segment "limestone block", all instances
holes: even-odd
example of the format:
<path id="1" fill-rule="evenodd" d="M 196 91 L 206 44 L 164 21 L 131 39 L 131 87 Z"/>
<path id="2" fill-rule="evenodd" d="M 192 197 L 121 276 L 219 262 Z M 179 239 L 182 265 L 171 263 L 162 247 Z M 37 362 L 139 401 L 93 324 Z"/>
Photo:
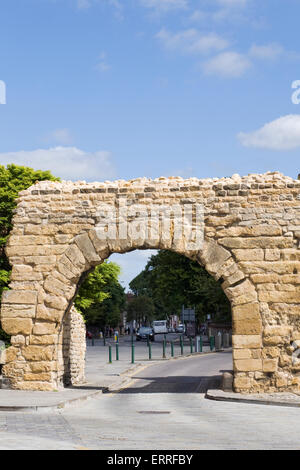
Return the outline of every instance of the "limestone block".
<path id="1" fill-rule="evenodd" d="M 252 354 L 250 349 L 233 349 L 232 353 L 233 355 L 233 359 L 248 359 L 252 358 Z"/>
<path id="2" fill-rule="evenodd" d="M 274 225 L 260 224 L 262 225 L 255 225 L 251 227 L 245 226 L 238 226 L 232 227 L 222 230 L 218 232 L 218 236 L 223 237 L 245 237 L 245 236 L 249 237 L 270 236 L 278 236 L 282 235 L 282 229 L 280 226 Z"/>
<path id="3" fill-rule="evenodd" d="M 266 249 L 265 252 L 265 260 L 270 261 L 276 261 L 280 260 L 280 250 L 278 249 Z"/>
<path id="4" fill-rule="evenodd" d="M 269 237 L 240 238 L 229 237 L 221 238 L 219 241 L 220 244 L 227 248 L 245 249 L 258 248 L 289 248 L 293 247 L 293 240 L 288 237 Z"/>
<path id="5" fill-rule="evenodd" d="M 278 274 L 270 273 L 266 274 L 252 274 L 250 277 L 252 281 L 256 284 L 265 283 L 276 283 L 279 279 L 279 278 Z"/>
<path id="6" fill-rule="evenodd" d="M 25 305 L 19 304 L 2 304 L 1 309 L 1 316 L 7 318 L 35 318 L 36 308 L 34 305 L 23 304 Z"/>
<path id="7" fill-rule="evenodd" d="M 232 251 L 234 255 L 238 261 L 251 261 L 253 260 L 258 261 L 262 261 L 264 258 L 264 250 L 262 249 L 236 249 Z"/>
<path id="8" fill-rule="evenodd" d="M 22 246 L 32 245 L 30 246 L 38 245 L 46 245 L 51 243 L 52 241 L 51 237 L 43 236 L 26 235 L 22 236 L 18 236 L 12 235 L 14 236 L 9 237 L 9 240 L 8 245 L 11 246 L 17 245 Z"/>
<path id="9" fill-rule="evenodd" d="M 232 339 L 233 348 L 242 349 L 246 348 L 247 349 L 252 349 L 261 348 L 262 346 L 262 340 L 261 335 L 234 335 L 233 334 Z"/>
<path id="10" fill-rule="evenodd" d="M 237 215 L 228 215 L 226 216 L 218 217 L 210 216 L 205 219 L 205 221 L 206 225 L 211 226 L 226 226 L 234 224 L 232 223 L 240 222 L 241 218 Z"/>
<path id="11" fill-rule="evenodd" d="M 225 289 L 225 293 L 229 299 L 230 300 L 232 301 L 232 306 L 243 304 L 254 302 L 257 300 L 257 294 L 253 285 L 247 278 L 246 280 L 236 286 L 227 288 Z"/>
<path id="12" fill-rule="evenodd" d="M 30 304 L 35 305 L 37 301 L 37 292 L 35 291 L 25 290 L 27 291 L 6 290 L 8 291 L 3 291 L 2 298 L 2 303 L 5 304 Z"/>
<path id="13" fill-rule="evenodd" d="M 56 362 L 42 361 L 40 362 L 33 362 L 29 363 L 30 370 L 34 373 L 38 373 L 55 371 L 57 369 Z"/>
<path id="14" fill-rule="evenodd" d="M 41 372 L 39 373 L 25 373 L 24 376 L 24 380 L 27 381 L 40 381 L 44 382 L 51 381 L 52 377 L 52 376 L 51 372 Z"/>
<path id="15" fill-rule="evenodd" d="M 19 351 L 20 350 L 16 347 L 11 346 L 4 351 L 2 356 L 1 358 L 1 362 L 4 363 L 8 363 L 14 361 L 17 357 Z"/>
<path id="16" fill-rule="evenodd" d="M 12 268 L 12 273 L 14 273 L 18 275 L 22 275 L 30 273 L 34 272 L 32 266 L 28 265 L 20 264 L 22 265 L 15 264 Z"/>
<path id="17" fill-rule="evenodd" d="M 240 359 L 234 361 L 234 369 L 239 372 L 259 371 L 263 370 L 262 369 L 262 360 L 260 359 Z"/>
<path id="18" fill-rule="evenodd" d="M 79 278 L 81 274 L 81 270 L 69 260 L 67 256 L 63 255 L 60 259 L 57 265 L 57 267 L 58 271 L 62 274 L 68 279 L 74 282 L 76 282 Z"/>
<path id="19" fill-rule="evenodd" d="M 50 335 L 55 333 L 56 328 L 56 324 L 54 323 L 45 323 L 47 322 L 39 323 L 37 321 L 33 327 L 32 335 Z"/>
<path id="20" fill-rule="evenodd" d="M 91 265 L 95 265 L 101 262 L 101 259 L 96 252 L 94 246 L 91 241 L 88 234 L 86 232 L 85 234 L 79 235 L 75 238 L 75 242 L 78 247 L 83 254 L 85 258 Z"/>
<path id="21" fill-rule="evenodd" d="M 64 296 L 60 296 L 50 295 L 46 295 L 44 300 L 46 308 L 47 306 L 56 310 L 62 310 L 66 309 L 68 303 Z"/>
<path id="22" fill-rule="evenodd" d="M 63 283 L 51 275 L 49 276 L 48 276 L 44 283 L 44 287 L 47 292 L 60 296 L 64 296 L 67 290 L 70 290 L 67 285 L 63 284 Z"/>
<path id="23" fill-rule="evenodd" d="M 37 265 L 42 265 L 44 264 L 53 266 L 56 262 L 56 255 L 49 255 L 47 256 L 25 256 L 24 258 L 27 263 Z"/>
<path id="24" fill-rule="evenodd" d="M 234 378 L 234 389 L 243 389 L 248 390 L 251 386 L 251 382 L 249 377 L 240 377 L 238 376 Z"/>
<path id="25" fill-rule="evenodd" d="M 205 241 L 202 252 L 200 252 L 199 257 L 200 261 L 205 267 L 208 272 L 212 274 L 217 274 L 222 265 L 231 257 L 230 253 L 222 247 L 218 245 L 213 241 Z"/>
<path id="26" fill-rule="evenodd" d="M 274 372 L 277 370 L 278 364 L 278 359 L 274 358 L 276 359 L 263 359 L 263 371 L 266 372 Z"/>
<path id="27" fill-rule="evenodd" d="M 234 321 L 259 321 L 261 318 L 259 308 L 259 303 L 257 302 L 252 302 L 254 303 L 249 303 L 241 305 L 234 306 L 232 309 L 232 317 Z"/>
<path id="28" fill-rule="evenodd" d="M 267 336 L 277 336 L 275 335 L 282 336 L 290 336 L 293 328 L 289 325 L 272 325 L 270 326 L 266 326 L 264 329 L 264 335 Z"/>
<path id="29" fill-rule="evenodd" d="M 81 272 L 85 269 L 87 269 L 87 264 L 86 260 L 81 251 L 76 244 L 72 244 L 66 251 L 65 254 L 72 264 L 78 268 Z"/>
<path id="30" fill-rule="evenodd" d="M 17 334 L 27 335 L 31 333 L 32 329 L 32 320 L 28 318 L 2 318 L 1 322 L 2 326 L 2 327 L 7 334 L 12 335 L 19 335 Z"/>
<path id="31" fill-rule="evenodd" d="M 37 306 L 36 319 L 39 320 L 43 320 L 55 322 L 60 322 L 63 316 L 64 312 L 64 310 L 60 310 L 48 307 L 47 307 L 43 304 L 38 304 Z"/>
<path id="32" fill-rule="evenodd" d="M 54 347 L 52 346 L 46 346 L 48 347 L 34 345 L 30 345 L 22 348 L 22 354 L 25 359 L 29 361 L 52 361 L 54 352 Z"/>
<path id="33" fill-rule="evenodd" d="M 295 289 L 294 293 L 289 291 L 287 292 L 271 291 L 267 292 L 263 291 L 259 292 L 258 297 L 261 302 L 271 302 L 275 303 L 279 302 L 288 303 L 300 303 L 300 292 Z"/>
<path id="34" fill-rule="evenodd" d="M 245 279 L 245 276 L 243 272 L 239 270 L 235 270 L 237 271 L 233 274 L 227 277 L 226 276 L 226 280 L 222 285 L 223 289 L 227 289 L 226 288 L 231 286 L 231 285 L 235 284 L 243 279 Z"/>
<path id="35" fill-rule="evenodd" d="M 261 333 L 262 329 L 262 324 L 260 319 L 258 320 L 252 320 L 248 321 L 246 320 L 238 321 L 234 320 L 233 323 L 233 334 L 238 335 L 258 335 Z"/>
<path id="36" fill-rule="evenodd" d="M 30 345 L 52 345 L 56 344 L 57 340 L 57 335 L 51 335 L 46 334 L 42 335 L 35 335 L 37 336 L 31 335 L 29 342 Z"/>

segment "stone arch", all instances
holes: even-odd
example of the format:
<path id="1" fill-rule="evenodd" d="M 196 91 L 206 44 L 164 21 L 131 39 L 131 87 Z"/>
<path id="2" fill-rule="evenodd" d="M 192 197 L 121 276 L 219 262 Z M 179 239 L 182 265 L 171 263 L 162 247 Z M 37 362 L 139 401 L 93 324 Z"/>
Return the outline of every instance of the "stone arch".
<path id="1" fill-rule="evenodd" d="M 40 183 L 21 193 L 14 221 L 14 227 L 7 246 L 7 253 L 13 268 L 10 290 L 3 294 L 1 313 L 2 326 L 12 337 L 12 345 L 7 352 L 4 373 L 13 388 L 44 390 L 53 390 L 60 386 L 64 374 L 60 330 L 64 317 L 69 311 L 78 286 L 87 272 L 103 261 L 112 253 L 123 253 L 137 249 L 168 249 L 198 261 L 215 279 L 219 279 L 232 307 L 234 382 L 235 390 L 242 392 L 289 390 L 299 390 L 298 365 L 292 363 L 293 344 L 300 340 L 299 328 L 300 308 L 299 286 L 300 260 L 299 240 L 300 236 L 300 183 L 277 173 L 268 173 L 264 175 L 252 175 L 242 178 L 236 175 L 229 179 L 207 180 L 172 178 L 160 178 L 156 180 L 138 179 L 130 182 L 82 183 Z M 164 238 L 159 234 L 157 238 L 143 234 L 139 237 L 108 236 L 104 239 L 98 236 L 98 208 L 110 204 L 112 209 L 122 206 L 125 194 L 130 205 L 138 201 L 146 212 L 152 204 L 200 204 L 204 207 L 203 242 L 200 248 L 187 250 L 187 240 L 185 236 Z M 118 224 L 124 220 L 118 216 Z"/>
<path id="2" fill-rule="evenodd" d="M 55 381 L 59 385 L 63 385 L 65 372 L 64 365 L 65 359 L 62 351 L 63 347 L 61 329 L 64 323 L 64 318 L 68 315 L 79 287 L 86 276 L 95 267 L 103 262 L 113 253 L 126 253 L 135 249 L 170 249 L 170 246 L 158 241 L 154 244 L 144 243 L 140 245 L 129 238 L 121 243 L 118 239 L 108 242 L 98 239 L 96 230 L 92 229 L 88 232 L 76 236 L 68 249 L 59 259 L 53 271 L 45 280 L 44 287 L 46 292 L 45 303 L 40 308 L 47 309 L 52 296 L 61 295 L 63 289 L 65 290 L 63 308 L 58 312 L 61 319 L 56 347 L 56 358 L 58 366 L 57 377 Z M 234 333 L 239 336 L 252 334 L 258 336 L 261 335 L 262 326 L 257 295 L 254 285 L 244 273 L 239 269 L 235 260 L 230 252 L 219 245 L 213 240 L 205 239 L 202 248 L 199 252 L 191 252 L 182 246 L 177 247 L 173 243 L 171 250 L 199 262 L 216 280 L 222 279 L 222 286 L 232 305 L 233 325 Z M 261 341 L 257 336 L 256 343 L 248 347 L 257 349 L 261 348 Z M 249 322 L 240 319 L 241 313 L 247 318 Z M 240 349 L 235 336 L 235 348 Z M 245 348 L 246 340 L 241 347 Z M 64 286 L 58 284 L 63 281 Z M 242 303 L 242 307 L 238 306 Z"/>

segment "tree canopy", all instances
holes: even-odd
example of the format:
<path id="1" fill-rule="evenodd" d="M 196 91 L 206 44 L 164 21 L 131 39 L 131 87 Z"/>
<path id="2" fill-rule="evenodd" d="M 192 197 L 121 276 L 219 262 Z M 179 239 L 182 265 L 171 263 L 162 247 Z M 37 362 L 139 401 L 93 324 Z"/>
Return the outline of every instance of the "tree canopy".
<path id="1" fill-rule="evenodd" d="M 156 318 L 163 318 L 165 315 L 180 314 L 183 305 L 190 308 L 195 307 L 197 316 L 199 322 L 203 322 L 209 313 L 214 321 L 231 321 L 231 309 L 230 304 L 222 289 L 221 284 L 213 279 L 202 266 L 186 257 L 167 250 L 161 250 L 155 255 L 151 256 L 144 270 L 135 278 L 130 282 L 130 288 L 136 296 L 145 296 L 149 297 L 153 300 L 155 307 L 155 314 Z"/>
<path id="2" fill-rule="evenodd" d="M 136 321 L 138 325 L 148 326 L 152 321 L 154 317 L 155 311 L 155 306 L 152 298 L 145 295 L 140 295 L 133 298 L 129 303 L 128 301 L 127 312 L 127 322 Z"/>
<path id="3" fill-rule="evenodd" d="M 87 277 L 81 286 L 74 302 L 75 306 L 82 314 L 85 320 L 88 325 L 95 325 L 102 329 L 107 325 L 115 328 L 120 322 L 120 314 L 125 307 L 126 296 L 123 288 L 118 281 L 118 277 L 120 273 L 120 267 L 115 263 L 106 261 L 95 268 Z"/>

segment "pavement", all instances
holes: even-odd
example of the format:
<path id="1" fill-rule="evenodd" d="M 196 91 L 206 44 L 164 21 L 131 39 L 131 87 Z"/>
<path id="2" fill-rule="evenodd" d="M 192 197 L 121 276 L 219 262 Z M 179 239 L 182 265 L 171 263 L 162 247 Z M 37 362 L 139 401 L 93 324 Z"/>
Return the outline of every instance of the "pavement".
<path id="1" fill-rule="evenodd" d="M 192 356 L 188 342 L 185 346 L 184 356 L 182 356 L 178 343 L 174 348 L 175 357 L 171 357 L 169 344 L 166 353 L 166 359 L 162 359 L 162 342 L 156 342 L 152 344 L 152 357 L 149 361 L 147 344 L 143 343 L 135 343 L 135 363 L 131 364 L 131 341 L 127 338 L 122 338 L 119 345 L 119 360 L 117 361 L 115 355 L 115 346 L 112 341 L 112 363 L 108 363 L 108 342 L 105 347 L 102 341 L 94 342 L 93 347 L 91 341 L 87 344 L 86 369 L 86 383 L 52 392 L 27 391 L 0 389 L 0 411 L 20 411 L 24 412 L 57 410 L 79 405 L 83 402 L 103 393 L 118 391 L 126 387 L 140 371 L 154 364 L 164 363 L 168 361 L 182 361 Z M 205 398 L 216 401 L 237 402 L 245 403 L 294 407 L 300 407 L 300 396 L 292 393 L 256 394 L 248 395 L 225 391 L 216 388 L 206 392 Z M 202 353 L 193 353 L 193 355 L 219 354 L 211 351 L 208 346 L 204 346 Z"/>
<path id="2" fill-rule="evenodd" d="M 253 403 L 235 403 L 205 399 L 206 390 L 216 390 L 224 372 L 232 368 L 232 350 L 192 355 L 188 354 L 183 358 L 165 360 L 159 359 L 146 363 L 130 364 L 127 357 L 128 347 L 124 344 L 121 349 L 120 364 L 115 361 L 112 365 L 107 363 L 107 349 L 99 346 L 87 348 L 87 377 L 93 381 L 95 377 L 107 384 L 111 383 L 117 390 L 105 394 L 95 381 L 85 385 L 85 392 L 94 394 L 88 400 L 85 393 L 81 401 L 76 399 L 69 406 L 63 400 L 61 408 L 42 408 L 34 397 L 41 395 L 45 400 L 43 405 L 49 407 L 50 403 L 47 397 L 54 397 L 57 393 L 29 392 L 34 398 L 35 403 L 28 402 L 35 407 L 21 410 L 0 411 L 0 450 L 104 450 L 113 456 L 120 451 L 142 450 L 160 451 L 164 455 L 166 450 L 217 450 L 299 450 L 300 410 L 292 407 L 269 406 Z M 136 347 L 138 357 L 144 358 L 145 344 Z M 161 344 L 153 347 L 156 356 L 161 350 Z"/>
<path id="3" fill-rule="evenodd" d="M 231 402 L 235 402 L 253 404 L 280 406 L 285 407 L 293 407 L 300 408 L 300 395 L 293 393 L 284 393 L 282 392 L 266 394 L 267 393 L 253 394 L 243 394 L 232 392 L 225 391 L 218 389 L 208 390 L 206 393 L 205 398 L 216 401 Z"/>

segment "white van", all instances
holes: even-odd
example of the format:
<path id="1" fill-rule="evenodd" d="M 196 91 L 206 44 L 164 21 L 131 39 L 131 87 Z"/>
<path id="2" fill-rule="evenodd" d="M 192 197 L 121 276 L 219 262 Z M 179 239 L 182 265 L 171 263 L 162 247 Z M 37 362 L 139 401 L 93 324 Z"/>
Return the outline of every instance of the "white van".
<path id="1" fill-rule="evenodd" d="M 153 326 L 154 334 L 164 334 L 168 333 L 167 322 L 167 320 L 156 320 L 158 321 L 153 321 L 152 328 Z"/>

